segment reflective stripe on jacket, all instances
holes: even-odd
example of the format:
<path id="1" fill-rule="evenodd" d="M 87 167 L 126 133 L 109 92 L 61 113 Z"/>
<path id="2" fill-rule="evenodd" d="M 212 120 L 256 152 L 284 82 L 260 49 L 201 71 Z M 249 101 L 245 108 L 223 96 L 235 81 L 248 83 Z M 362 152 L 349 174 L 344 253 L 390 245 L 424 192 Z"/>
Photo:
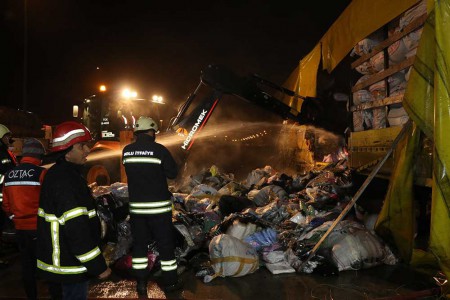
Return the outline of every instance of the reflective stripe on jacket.
<path id="1" fill-rule="evenodd" d="M 130 213 L 148 215 L 166 213 L 172 210 L 171 194 L 168 189 L 167 179 L 174 179 L 177 175 L 178 169 L 176 163 L 168 150 L 163 145 L 156 143 L 154 137 L 144 134 L 138 134 L 135 142 L 124 147 L 122 154 L 122 162 L 125 168 L 128 181 L 128 189 L 130 201 Z"/>
<path id="2" fill-rule="evenodd" d="M 172 211 L 172 201 L 168 200 L 166 201 L 144 202 L 131 202 L 129 203 L 130 207 L 130 213 L 133 214 L 157 214 L 164 213 Z"/>
<path id="3" fill-rule="evenodd" d="M 100 224 L 96 212 L 93 198 L 85 180 L 81 175 L 81 166 L 64 161 L 57 163 L 49 169 L 42 185 L 40 205 L 38 212 L 37 245 L 37 264 L 39 273 L 43 279 L 58 282 L 79 282 L 88 280 L 92 277 L 97 276 L 106 270 L 106 264 L 99 247 L 100 237 Z"/>

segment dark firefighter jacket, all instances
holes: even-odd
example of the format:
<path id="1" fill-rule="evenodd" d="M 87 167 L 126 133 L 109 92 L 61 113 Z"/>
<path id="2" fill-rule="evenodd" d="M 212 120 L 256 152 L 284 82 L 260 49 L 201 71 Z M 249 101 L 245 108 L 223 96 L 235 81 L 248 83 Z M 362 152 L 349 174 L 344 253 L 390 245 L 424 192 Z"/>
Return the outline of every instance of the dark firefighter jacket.
<path id="1" fill-rule="evenodd" d="M 4 174 L 11 169 L 17 165 L 17 161 L 13 153 L 9 151 L 7 145 L 3 144 L 4 143 L 0 141 L 0 202 L 4 201 L 3 200 L 2 189 L 4 178 Z"/>
<path id="2" fill-rule="evenodd" d="M 130 201 L 130 214 L 156 214 L 171 211 L 172 207 L 171 199 L 172 195 L 168 189 L 167 178 L 174 179 L 177 175 L 178 169 L 176 163 L 167 148 L 160 144 L 155 142 L 155 138 L 146 134 L 138 134 L 137 139 L 134 143 L 128 145 L 123 149 L 122 158 L 128 180 L 128 189 Z"/>
<path id="3" fill-rule="evenodd" d="M 31 157 L 23 157 L 20 164 L 9 171 L 5 174 L 5 178 L 3 190 L 3 203 L 2 207 L 8 216 L 13 216 L 13 219 L 16 229 L 21 230 L 36 230 L 37 222 L 37 213 L 39 205 L 39 201 L 41 186 L 44 177 L 47 171 L 45 168 L 39 166 L 41 162 L 39 159 Z"/>
<path id="4" fill-rule="evenodd" d="M 100 241 L 100 224 L 96 212 L 93 198 L 85 180 L 81 175 L 81 166 L 65 161 L 59 161 L 49 169 L 42 185 L 40 204 L 38 212 L 37 237 L 37 264 L 39 275 L 44 279 L 57 282 L 78 282 L 87 281 L 90 277 L 97 276 L 106 270 L 106 264 L 98 245 Z"/>

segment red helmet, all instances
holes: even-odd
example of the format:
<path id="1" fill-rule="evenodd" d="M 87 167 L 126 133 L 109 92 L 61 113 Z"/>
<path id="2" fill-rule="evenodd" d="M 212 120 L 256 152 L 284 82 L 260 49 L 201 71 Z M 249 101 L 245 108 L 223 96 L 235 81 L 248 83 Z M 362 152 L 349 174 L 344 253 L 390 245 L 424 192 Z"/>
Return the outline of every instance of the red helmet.
<path id="1" fill-rule="evenodd" d="M 68 121 L 57 125 L 53 133 L 53 136 L 51 148 L 51 152 L 56 152 L 64 150 L 77 143 L 86 142 L 93 140 L 88 129 L 83 125 L 74 121 Z"/>

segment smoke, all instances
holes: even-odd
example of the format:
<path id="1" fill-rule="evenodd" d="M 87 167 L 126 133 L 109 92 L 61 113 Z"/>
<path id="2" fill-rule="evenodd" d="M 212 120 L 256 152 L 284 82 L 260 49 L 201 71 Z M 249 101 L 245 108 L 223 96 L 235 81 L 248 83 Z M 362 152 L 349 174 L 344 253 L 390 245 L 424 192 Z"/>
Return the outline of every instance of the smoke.
<path id="1" fill-rule="evenodd" d="M 336 152 L 344 145 L 343 137 L 313 126 L 262 122 L 225 122 L 220 124 L 209 124 L 194 136 L 194 141 L 191 149 L 187 152 L 181 148 L 185 137 L 172 132 L 168 133 L 164 132 L 156 136 L 156 142 L 160 143 L 167 147 L 179 165 L 180 173 L 177 179 L 182 179 L 187 176 L 194 175 L 215 165 L 221 173 L 234 174 L 235 180 L 242 181 L 252 170 L 270 165 L 277 172 L 292 175 L 304 172 L 313 165 L 313 161 L 303 162 L 300 153 L 310 153 L 312 160 L 321 161 L 325 155 Z M 88 163 L 114 160 L 117 165 L 117 172 L 120 167 L 121 149 L 106 151 L 93 151 L 88 157 Z M 308 138 L 314 149 L 309 150 L 306 142 Z"/>
<path id="2" fill-rule="evenodd" d="M 220 124 L 209 124 L 194 136 L 194 142 L 188 153 L 181 148 L 185 137 L 172 132 L 166 132 L 156 135 L 156 142 L 167 147 L 178 164 L 180 169 L 180 174 L 178 178 L 195 174 L 216 165 L 222 173 L 233 173 L 236 179 L 244 179 L 251 170 L 269 165 L 276 168 L 274 164 L 280 157 L 277 147 L 281 125 L 265 122 L 227 122 Z M 120 172 L 121 149 L 113 150 L 94 150 L 88 155 L 87 167 L 95 164 L 108 165 L 108 169 L 114 172 Z M 111 169 L 111 161 L 115 164 Z"/>
<path id="3" fill-rule="evenodd" d="M 313 126 L 309 126 L 308 130 L 313 131 L 315 138 L 315 156 L 317 160 L 322 160 L 325 155 L 335 153 L 339 151 L 345 144 L 344 136 L 333 133 L 321 128 L 317 128 Z"/>
<path id="4" fill-rule="evenodd" d="M 229 122 L 215 125 L 209 124 L 195 138 L 194 143 L 189 152 L 180 163 L 181 167 L 184 172 L 183 176 L 195 174 L 203 170 L 208 169 L 213 165 L 217 166 L 222 173 L 233 173 L 237 178 L 241 178 L 245 176 L 253 169 L 263 167 L 273 161 L 278 154 L 276 150 L 276 144 L 281 124 L 273 124 L 265 122 Z M 181 143 L 168 147 L 172 154 L 179 157 Z M 165 139 L 159 139 L 160 143 L 167 145 Z"/>

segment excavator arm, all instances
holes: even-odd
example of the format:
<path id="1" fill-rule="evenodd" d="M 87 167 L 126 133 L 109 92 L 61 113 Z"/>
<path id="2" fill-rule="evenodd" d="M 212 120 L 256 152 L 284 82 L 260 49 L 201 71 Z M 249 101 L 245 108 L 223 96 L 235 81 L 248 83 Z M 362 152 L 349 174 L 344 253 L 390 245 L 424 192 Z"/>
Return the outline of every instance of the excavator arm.
<path id="1" fill-rule="evenodd" d="M 222 66 L 214 65 L 209 65 L 202 71 L 199 84 L 195 90 L 181 106 L 176 116 L 170 122 L 167 130 L 176 132 L 180 135 L 186 136 L 180 147 L 187 152 L 192 146 L 195 140 L 195 137 L 204 127 L 218 103 L 224 95 L 233 95 L 245 101 L 253 103 L 279 115 L 284 119 L 289 119 L 301 124 L 314 123 L 315 117 L 319 111 L 317 103 L 319 99 L 299 96 L 292 91 L 277 85 L 254 74 L 248 77 L 240 77 L 231 71 Z M 286 97 L 298 97 L 303 99 L 302 111 L 297 111 L 281 100 Z M 203 86 L 208 86 L 211 90 L 188 115 L 187 112 L 189 108 L 198 95 L 200 90 Z"/>
<path id="2" fill-rule="evenodd" d="M 310 114 L 311 110 L 306 108 L 315 107 L 316 99 L 302 97 L 287 89 L 281 87 L 256 75 L 252 75 L 248 77 L 240 77 L 223 67 L 215 65 L 210 65 L 201 72 L 200 82 L 194 91 L 180 107 L 176 116 L 170 120 L 168 128 L 158 139 L 164 144 L 170 147 L 171 151 L 179 165 L 186 165 L 187 158 L 192 151 L 190 151 L 196 139 L 204 128 L 221 99 L 226 95 L 233 95 L 243 100 L 260 106 L 279 115 L 285 119 L 290 119 L 302 124 L 309 123 L 314 123 L 314 119 L 309 116 L 318 114 Z M 86 167 L 86 176 L 90 183 L 107 184 L 119 180 L 120 174 L 118 167 L 120 163 L 116 161 L 121 149 L 120 143 L 117 139 L 121 128 L 129 130 L 134 124 L 123 123 L 122 120 L 132 120 L 132 118 L 125 118 L 127 112 L 139 111 L 141 115 L 150 114 L 149 111 L 134 109 L 129 102 L 124 103 L 105 96 L 85 100 L 85 104 L 90 104 L 90 109 L 83 110 L 91 113 L 91 117 L 84 118 L 88 121 L 94 116 L 98 117 L 91 122 L 95 127 L 101 138 L 93 148 L 90 156 L 90 160 Z M 284 97 L 294 97 L 303 98 L 302 112 L 300 112 L 292 108 L 283 101 Z M 102 106 L 107 107 L 108 114 L 102 115 Z M 114 133 L 111 137 L 103 133 Z M 121 112 L 120 118 L 115 112 Z M 110 100 L 108 101 L 93 101 L 95 100 Z M 154 107 L 146 107 L 150 109 Z"/>

